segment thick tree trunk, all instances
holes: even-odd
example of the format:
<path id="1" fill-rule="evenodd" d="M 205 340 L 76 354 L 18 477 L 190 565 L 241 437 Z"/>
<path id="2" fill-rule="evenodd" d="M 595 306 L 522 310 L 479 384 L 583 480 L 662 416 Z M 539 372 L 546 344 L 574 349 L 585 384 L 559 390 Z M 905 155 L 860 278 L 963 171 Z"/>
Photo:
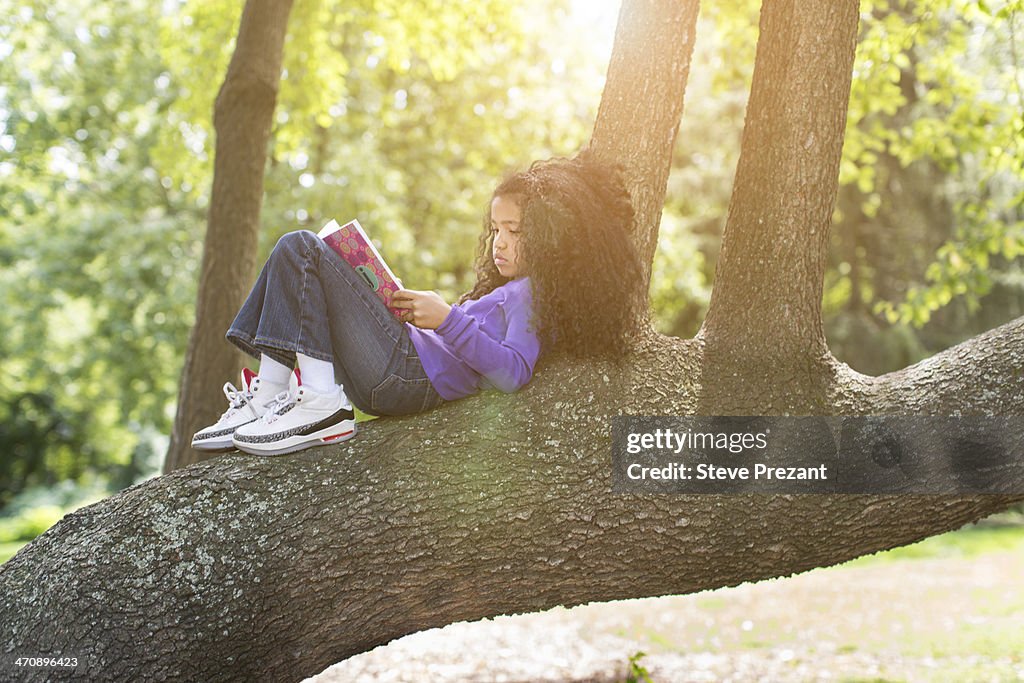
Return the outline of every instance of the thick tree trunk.
<path id="1" fill-rule="evenodd" d="M 759 42 L 738 167 L 710 307 L 700 335 L 710 344 L 727 345 L 756 358 L 763 350 L 818 356 L 828 354 L 821 323 L 822 285 L 848 107 L 858 22 L 858 0 L 838 0 L 813 8 L 796 0 L 777 0 L 762 11 L 760 33 L 773 39 Z"/>
<path id="2" fill-rule="evenodd" d="M 707 384 L 701 412 L 826 414 L 836 370 L 824 336 L 821 318 L 823 278 L 849 99 L 858 22 L 858 0 L 846 0 L 809 6 L 794 0 L 767 3 L 761 14 L 760 35 L 771 38 L 759 40 L 738 168 L 709 310 L 698 337 L 708 345 L 703 373 L 716 380 Z"/>
<path id="3" fill-rule="evenodd" d="M 411 632 L 460 620 L 604 600 L 682 593 L 790 574 L 918 540 L 999 511 L 1024 496 L 636 496 L 612 495 L 609 433 L 611 416 L 750 411 L 834 414 L 1024 414 L 1024 319 L 1013 322 L 899 373 L 873 378 L 854 373 L 819 348 L 806 297 L 792 320 L 764 328 L 799 346 L 794 355 L 776 340 L 750 341 L 754 335 L 721 319 L 695 340 L 670 339 L 644 330 L 624 362 L 580 364 L 549 357 L 528 387 L 513 396 L 489 392 L 423 415 L 374 421 L 348 444 L 271 460 L 232 455 L 174 472 L 69 515 L 0 568 L 0 631 L 5 662 L 17 651 L 79 656 L 79 679 L 299 680 L 339 660 Z M 780 207 L 774 216 L 791 217 L 784 251 L 763 240 L 765 288 L 797 289 L 784 273 L 798 257 L 805 286 L 816 278 L 819 236 L 800 236 L 794 208 Z M 666 131 L 599 122 L 595 136 L 629 136 L 652 157 L 665 152 L 646 138 Z M 817 56 L 802 66 L 819 76 L 793 75 L 804 83 L 844 80 L 848 61 Z M 737 207 L 728 235 L 730 259 L 743 259 L 750 230 Z M 787 23 L 765 16 L 761 40 L 789 43 L 800 54 Z M 810 3 L 797 24 L 828 26 L 832 3 Z M 749 302 L 731 295 L 716 300 L 717 316 L 746 316 Z M 779 173 L 809 172 L 810 154 L 795 153 L 780 161 Z M 789 194 L 788 201 L 820 213 L 830 200 Z M 728 395 L 716 387 L 737 381 L 723 371 L 751 377 L 751 385 Z M 772 374 L 751 361 L 771 365 L 777 357 L 787 361 L 774 376 L 783 388 L 766 386 Z M 631 73 L 635 89 L 615 97 L 643 98 L 645 74 Z M 627 48 L 655 54 L 665 46 L 643 38 Z M 778 313 L 787 309 L 755 288 L 752 295 Z M 653 174 L 661 162 L 646 157 L 630 164 Z M 821 148 L 826 161 L 835 157 L 841 134 Z M 739 274 L 723 265 L 716 288 Z M 787 3 L 767 3 L 764 13 L 787 13 Z M 842 22 L 857 23 L 844 4 Z M 599 150 L 615 146 L 607 139 L 594 141 Z M 817 212 L 806 229 L 820 229 Z M 751 203 L 738 191 L 736 207 Z M 655 217 L 639 228 L 654 231 Z M 618 64 L 648 64 L 639 57 Z M 846 106 L 834 97 L 828 107 Z"/>
<path id="4" fill-rule="evenodd" d="M 284 39 L 292 0 L 248 0 L 243 10 L 236 47 L 215 104 L 214 121 L 216 136 L 214 177 L 198 294 L 195 323 L 192 329 L 179 391 L 177 414 L 164 467 L 165 473 L 202 459 L 199 453 L 190 448 L 191 436 L 202 427 L 214 422 L 223 409 L 221 386 L 227 369 L 239 370 L 244 357 L 224 340 L 224 334 L 247 295 L 255 272 L 266 153 L 281 74 Z"/>

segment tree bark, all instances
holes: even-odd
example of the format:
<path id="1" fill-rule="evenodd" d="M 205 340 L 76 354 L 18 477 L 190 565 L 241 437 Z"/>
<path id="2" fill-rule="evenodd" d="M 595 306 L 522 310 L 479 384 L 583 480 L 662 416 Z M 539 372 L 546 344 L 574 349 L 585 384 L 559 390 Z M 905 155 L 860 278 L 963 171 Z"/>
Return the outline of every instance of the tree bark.
<path id="1" fill-rule="evenodd" d="M 696 21 L 699 9 L 699 0 L 625 0 L 621 6 L 606 82 L 592 136 L 591 147 L 601 159 L 622 165 L 624 178 L 630 190 L 635 212 L 635 238 L 643 266 L 644 292 L 648 289 L 672 155 L 683 109 L 684 97 L 694 43 Z M 636 46 L 646 42 L 659 49 L 637 50 Z"/>
<path id="2" fill-rule="evenodd" d="M 748 348 L 754 358 L 764 344 L 793 353 L 820 355 L 827 352 L 821 321 L 822 286 L 849 100 L 858 22 L 858 0 L 840 0 L 813 9 L 795 0 L 778 0 L 762 11 L 760 33 L 773 39 L 759 41 L 739 160 L 709 311 L 700 334 L 710 343 Z"/>
<path id="3" fill-rule="evenodd" d="M 1023 497 L 848 496 L 612 496 L 607 430 L 612 414 L 688 413 L 698 405 L 696 391 L 682 380 L 701 366 L 701 347 L 693 342 L 653 338 L 622 367 L 597 363 L 585 372 L 572 363 L 553 362 L 519 395 L 479 395 L 420 416 L 374 421 L 351 444 L 275 459 L 227 455 L 156 478 L 68 516 L 0 568 L 0 620 L 4 657 L 29 650 L 78 655 L 80 680 L 302 680 L 335 662 L 406 634 L 457 621 L 607 600 L 684 593 L 786 575 L 919 540 L 1001 510 Z M 977 340 L 952 350 L 944 361 L 944 375 L 967 378 L 988 373 L 992 394 L 1011 415 L 1024 411 L 1018 363 L 1024 350 L 1003 354 L 1006 365 L 971 364 L 988 340 Z M 855 387 L 836 397 L 848 412 L 899 411 L 902 395 L 914 393 L 914 369 L 904 378 L 879 378 L 883 387 Z M 1019 339 L 1022 322 L 993 333 Z M 938 414 L 948 409 L 937 402 L 927 409 Z"/>
<path id="4" fill-rule="evenodd" d="M 806 295 L 790 321 L 763 330 L 800 345 L 793 354 L 775 338 L 757 342 L 723 318 L 695 340 L 673 339 L 639 329 L 634 352 L 620 363 L 546 359 L 529 386 L 517 394 L 480 394 L 420 416 L 374 420 L 353 442 L 273 460 L 230 455 L 173 472 L 69 515 L 0 568 L 0 625 L 4 656 L 29 651 L 79 656 L 79 679 L 300 680 L 342 659 L 411 632 L 463 620 L 606 600 L 686 593 L 802 571 L 919 540 L 1005 509 L 1024 496 L 977 497 L 760 495 L 644 496 L 611 495 L 608 431 L 612 415 L 724 413 L 762 409 L 766 415 L 817 408 L 818 414 L 1024 414 L 1024 318 L 897 373 L 876 378 L 860 375 L 821 352 Z M 736 210 L 726 237 L 735 264 L 749 259 L 743 239 L 761 239 L 767 290 L 774 293 L 815 282 L 820 236 L 798 236 L 797 208 L 779 205 L 776 216 L 790 216 L 787 247 L 777 250 L 744 221 L 757 223 L 760 213 Z M 632 163 L 653 175 L 665 150 L 646 139 L 666 131 L 602 121 L 594 128 L 598 137 L 628 135 L 649 155 Z M 828 24 L 832 3 L 810 3 L 798 21 L 781 1 L 764 7 L 805 26 Z M 844 60 L 819 56 L 802 66 L 831 81 L 846 79 Z M 761 41 L 793 42 L 788 22 L 765 16 Z M 748 302 L 731 295 L 717 299 L 718 315 L 746 316 Z M 827 200 L 790 193 L 773 200 L 823 212 Z M 728 395 L 715 387 L 737 381 L 721 372 L 747 373 L 753 388 Z M 809 155 L 795 152 L 777 170 L 784 175 L 810 163 Z M 773 377 L 781 385 L 760 396 L 773 375 L 755 363 L 771 366 L 776 358 L 789 359 Z M 645 74 L 632 73 L 634 90 L 615 97 L 642 99 Z M 734 287 L 735 267 L 722 266 L 715 287 Z M 641 38 L 624 47 L 642 53 L 665 47 Z M 805 264 L 799 276 L 783 275 L 793 254 Z M 784 301 L 754 292 L 772 311 L 785 311 Z M 743 192 L 761 191 L 749 184 L 733 198 L 737 206 L 751 204 Z M 598 149 L 612 149 L 618 142 L 595 139 Z M 842 134 L 816 144 L 839 147 Z M 820 213 L 802 230 L 820 229 Z M 844 4 L 842 22 L 857 22 Z M 821 149 L 826 162 L 839 152 Z M 640 229 L 655 230 L 656 217 Z M 834 97 L 829 108 L 846 106 Z"/>
<path id="5" fill-rule="evenodd" d="M 177 413 L 164 466 L 165 473 L 203 459 L 190 445 L 193 433 L 216 420 L 223 409 L 221 386 L 226 369 L 237 375 L 244 356 L 224 341 L 224 335 L 247 294 L 255 273 L 266 154 L 281 73 L 284 39 L 292 0 L 248 0 L 243 10 L 236 46 L 223 84 L 215 101 L 214 122 L 216 137 L 214 177 L 194 325 L 190 336 L 179 392 Z"/>

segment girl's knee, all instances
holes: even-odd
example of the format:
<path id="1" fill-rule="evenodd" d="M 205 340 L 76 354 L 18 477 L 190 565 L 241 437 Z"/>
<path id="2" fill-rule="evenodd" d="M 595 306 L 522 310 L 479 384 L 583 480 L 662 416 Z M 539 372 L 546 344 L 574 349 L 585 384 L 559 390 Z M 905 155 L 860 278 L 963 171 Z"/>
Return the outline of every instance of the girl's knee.
<path id="1" fill-rule="evenodd" d="M 303 229 L 286 233 L 279 238 L 275 249 L 288 249 L 296 251 L 302 251 L 310 245 L 315 244 L 318 239 L 317 235 L 311 231 Z"/>

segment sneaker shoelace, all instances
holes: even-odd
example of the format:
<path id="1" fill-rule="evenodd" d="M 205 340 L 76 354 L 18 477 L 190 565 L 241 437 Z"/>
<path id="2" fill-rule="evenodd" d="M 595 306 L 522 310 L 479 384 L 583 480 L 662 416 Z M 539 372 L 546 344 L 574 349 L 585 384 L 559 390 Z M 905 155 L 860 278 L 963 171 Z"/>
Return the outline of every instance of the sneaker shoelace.
<path id="1" fill-rule="evenodd" d="M 243 391 L 236 388 L 231 382 L 226 382 L 223 387 L 224 393 L 229 402 L 229 408 L 221 415 L 221 421 L 230 417 L 237 411 L 249 403 L 253 396 L 250 391 Z"/>
<path id="2" fill-rule="evenodd" d="M 260 419 L 261 424 L 270 424 L 277 420 L 280 415 L 287 411 L 285 410 L 295 403 L 295 399 L 291 396 L 290 392 L 286 390 L 277 394 L 268 406 L 268 410 Z"/>

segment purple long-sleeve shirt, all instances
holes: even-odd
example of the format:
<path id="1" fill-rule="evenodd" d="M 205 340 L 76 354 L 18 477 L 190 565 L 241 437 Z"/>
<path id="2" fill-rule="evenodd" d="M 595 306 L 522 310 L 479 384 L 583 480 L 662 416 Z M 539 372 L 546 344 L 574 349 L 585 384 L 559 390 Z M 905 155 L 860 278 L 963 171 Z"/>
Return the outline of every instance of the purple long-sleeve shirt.
<path id="1" fill-rule="evenodd" d="M 455 400 L 492 387 L 508 392 L 516 391 L 530 380 L 540 351 L 540 343 L 530 324 L 532 300 L 529 278 L 523 277 L 501 285 L 479 299 L 453 305 L 449 314 L 436 330 L 421 329 L 405 323 L 425 371 L 435 389 L 445 400 Z"/>

